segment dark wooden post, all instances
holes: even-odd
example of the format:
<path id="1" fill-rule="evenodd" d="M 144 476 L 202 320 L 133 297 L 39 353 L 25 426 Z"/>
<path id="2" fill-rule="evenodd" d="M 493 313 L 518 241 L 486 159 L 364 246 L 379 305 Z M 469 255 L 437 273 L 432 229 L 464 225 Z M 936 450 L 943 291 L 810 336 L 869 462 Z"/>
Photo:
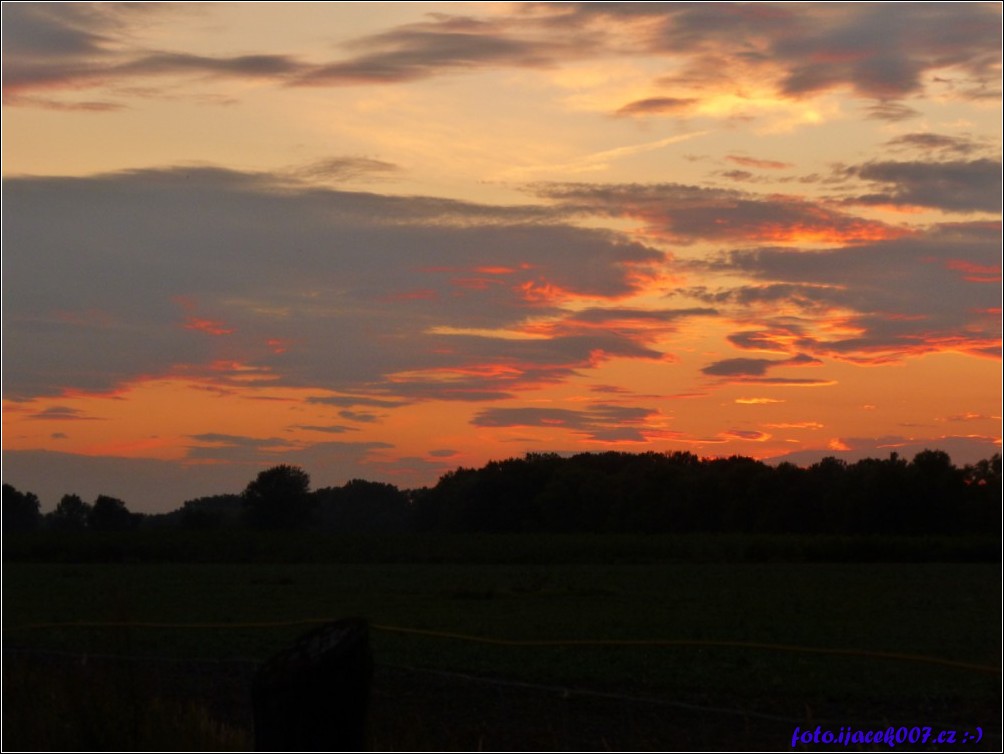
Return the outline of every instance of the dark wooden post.
<path id="1" fill-rule="evenodd" d="M 253 684 L 253 705 L 256 751 L 359 751 L 365 749 L 365 726 L 373 664 L 368 639 L 368 626 L 364 619 L 350 618 L 322 625 L 299 638 L 292 647 L 274 656 L 259 669 Z"/>

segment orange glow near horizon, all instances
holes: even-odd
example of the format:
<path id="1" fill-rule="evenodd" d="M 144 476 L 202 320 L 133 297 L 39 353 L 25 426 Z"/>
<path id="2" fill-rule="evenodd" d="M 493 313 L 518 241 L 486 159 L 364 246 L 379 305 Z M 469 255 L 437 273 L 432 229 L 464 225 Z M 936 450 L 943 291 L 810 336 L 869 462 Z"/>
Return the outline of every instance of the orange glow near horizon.
<path id="1" fill-rule="evenodd" d="M 624 395 L 612 403 L 659 410 L 658 420 L 635 425 L 639 439 L 595 439 L 563 418 L 542 420 L 540 426 L 478 427 L 476 446 L 467 445 L 476 408 L 452 401 L 422 400 L 382 409 L 383 418 L 375 423 L 346 419 L 337 407 L 305 401 L 325 396 L 314 390 L 169 378 L 143 380 L 104 394 L 75 393 L 54 398 L 5 404 L 5 450 L 25 450 L 46 446 L 58 451 L 96 457 L 151 458 L 198 464 L 228 462 L 189 457 L 192 448 L 215 448 L 229 436 L 258 439 L 262 452 L 272 448 L 276 462 L 330 439 L 355 443 L 383 442 L 393 436 L 392 447 L 366 451 L 371 463 L 384 474 L 396 474 L 394 457 L 427 457 L 434 476 L 459 464 L 474 465 L 535 450 L 613 447 L 640 450 L 691 449 L 711 457 L 738 454 L 767 459 L 796 447 L 820 447 L 820 429 L 840 426 L 841 437 L 870 436 L 889 412 L 858 411 L 856 429 L 845 407 L 858 388 L 835 381 L 819 389 L 828 396 L 815 402 L 812 420 L 797 419 L 802 402 L 774 396 L 729 398 L 736 410 L 710 414 L 700 396 Z M 495 405 L 538 406 L 589 412 L 589 406 L 611 403 L 602 393 L 580 395 L 563 387 L 522 388 L 522 396 Z M 962 396 L 939 408 L 942 414 L 958 413 L 959 420 L 989 428 L 1000 424 L 997 419 L 964 409 L 975 396 Z M 616 379 L 616 373 L 624 367 L 641 379 L 632 360 L 616 360 L 596 369 L 597 376 L 567 384 L 588 386 L 598 379 Z M 873 384 L 872 395 L 884 395 L 883 404 L 908 406 L 898 380 L 885 387 Z M 509 375 L 512 369 L 491 366 L 442 375 L 448 380 L 480 375 Z M 429 447 L 454 448 L 454 454 L 441 459 L 428 456 Z M 845 440 L 829 438 L 826 450 L 852 449 Z M 66 410 L 49 418 L 43 418 L 54 405 Z M 773 391 L 786 391 L 795 385 L 771 385 Z M 740 425 L 720 430 L 717 425 L 722 421 Z M 746 414 L 742 411 L 773 411 L 769 414 Z M 211 439 L 226 427 L 222 441 Z M 409 476 L 397 476 L 400 482 L 411 484 Z M 961 365 L 958 357 L 944 363 Z M 652 377 L 657 377 L 659 368 L 652 365 Z M 644 378 L 635 382 L 644 389 Z"/>

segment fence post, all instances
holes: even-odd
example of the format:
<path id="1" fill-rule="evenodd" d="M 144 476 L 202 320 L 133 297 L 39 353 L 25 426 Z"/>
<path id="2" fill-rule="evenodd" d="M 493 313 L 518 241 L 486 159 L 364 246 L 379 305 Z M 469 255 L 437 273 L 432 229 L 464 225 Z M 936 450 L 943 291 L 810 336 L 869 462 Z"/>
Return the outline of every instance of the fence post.
<path id="1" fill-rule="evenodd" d="M 322 625 L 301 636 L 292 647 L 275 655 L 260 668 L 254 679 L 252 692 L 256 751 L 361 751 L 366 745 L 366 720 L 373 666 L 366 620 L 349 618 Z"/>

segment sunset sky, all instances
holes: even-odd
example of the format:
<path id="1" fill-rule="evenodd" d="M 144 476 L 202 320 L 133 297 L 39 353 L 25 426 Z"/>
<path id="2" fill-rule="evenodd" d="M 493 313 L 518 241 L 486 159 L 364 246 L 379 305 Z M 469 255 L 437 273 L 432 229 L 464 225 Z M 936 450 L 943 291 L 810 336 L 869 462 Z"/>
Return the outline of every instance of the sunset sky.
<path id="1" fill-rule="evenodd" d="M 1001 4 L 903 4 L 412 3 L 3 4 L 3 479 L 54 507 L 63 493 L 119 496 L 133 511 L 168 511 L 192 497 L 241 490 L 260 470 L 279 463 L 301 464 L 318 488 L 361 478 L 410 487 L 433 484 L 446 471 L 531 452 L 674 451 L 812 462 L 828 454 L 850 459 L 942 448 L 960 465 L 1000 452 L 1001 423 Z"/>

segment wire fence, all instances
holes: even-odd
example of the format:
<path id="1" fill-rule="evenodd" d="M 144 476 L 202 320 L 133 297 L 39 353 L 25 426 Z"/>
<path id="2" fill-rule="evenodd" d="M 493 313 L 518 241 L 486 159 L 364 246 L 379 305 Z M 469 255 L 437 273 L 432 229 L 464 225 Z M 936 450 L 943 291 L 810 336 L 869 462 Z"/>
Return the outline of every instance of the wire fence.
<path id="1" fill-rule="evenodd" d="M 590 648 L 595 647 L 649 648 L 704 648 L 859 657 L 874 660 L 941 666 L 964 672 L 1000 675 L 999 667 L 924 655 L 845 648 L 832 648 L 740 641 L 682 639 L 515 639 L 378 624 L 368 624 L 373 632 L 508 647 Z M 590 698 L 676 709 L 695 713 L 732 716 L 796 725 L 805 723 L 805 716 L 783 715 L 742 707 L 701 704 L 667 697 L 534 682 L 485 676 L 453 670 L 378 662 L 377 669 L 430 676 L 467 683 L 484 684 L 502 689 L 525 690 L 554 695 L 563 699 Z M 181 630 L 238 630 L 311 626 L 333 622 L 325 617 L 293 620 L 225 623 L 213 622 L 105 622 L 91 621 L 27 623 L 7 630 L 28 632 L 52 629 L 152 629 Z M 202 658 L 106 653 L 83 653 L 27 646 L 5 645 L 3 651 L 5 659 L 21 656 L 44 656 L 84 662 L 93 660 L 132 663 L 175 663 L 181 665 L 197 664 L 202 667 L 240 667 L 250 676 L 263 664 L 263 659 L 248 657 Z M 888 720 L 841 720 L 839 724 L 884 725 Z M 822 718 L 815 718 L 816 725 L 832 722 Z"/>
<path id="2" fill-rule="evenodd" d="M 819 647 L 761 642 L 693 639 L 512 639 L 369 623 L 370 630 L 387 633 L 420 636 L 480 644 L 515 647 L 657 647 L 722 648 L 792 653 L 859 657 L 880 660 L 935 665 L 984 674 L 1001 675 L 1001 668 L 993 666 L 919 654 L 844 648 Z M 216 622 L 96 622 L 92 621 L 27 623 L 12 628 L 16 631 L 25 631 L 70 628 L 181 629 L 210 630 L 272 628 L 318 625 L 333 622 L 332 618 L 309 618 L 281 621 L 220 623 Z"/>

